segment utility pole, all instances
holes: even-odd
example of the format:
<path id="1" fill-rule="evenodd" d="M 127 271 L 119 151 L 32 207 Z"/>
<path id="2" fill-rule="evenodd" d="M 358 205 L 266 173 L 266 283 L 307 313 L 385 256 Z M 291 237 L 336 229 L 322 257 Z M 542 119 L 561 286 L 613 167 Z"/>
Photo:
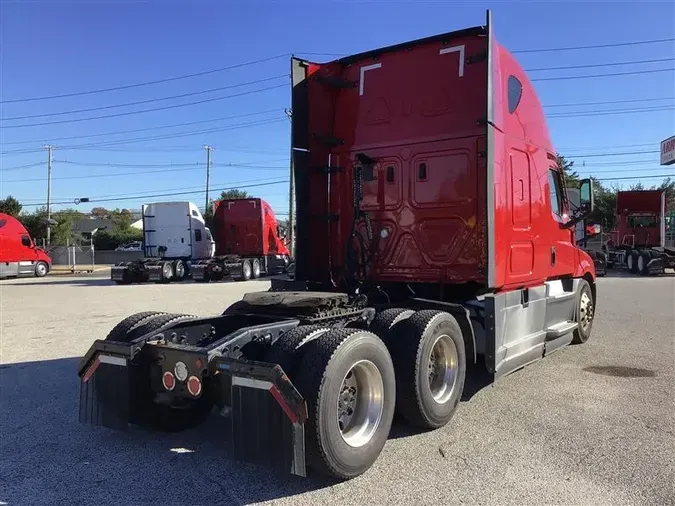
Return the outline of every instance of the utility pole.
<path id="1" fill-rule="evenodd" d="M 291 131 L 290 167 L 289 182 L 289 208 L 288 231 L 289 252 L 292 258 L 294 256 L 295 234 L 295 229 L 294 231 L 295 223 L 295 178 L 294 163 L 293 136 Z M 288 118 L 292 120 L 292 111 L 286 108 L 285 112 Z"/>
<path id="2" fill-rule="evenodd" d="M 47 245 L 50 246 L 51 234 L 51 184 L 52 162 L 53 146 L 49 145 L 46 145 L 45 148 L 48 152 L 48 162 L 47 195 Z"/>
<path id="3" fill-rule="evenodd" d="M 207 155 L 206 178 L 206 182 L 205 205 L 205 214 L 209 213 L 208 212 L 209 200 L 209 185 L 210 179 L 211 157 L 211 152 L 214 148 L 208 145 L 204 145 L 203 147 L 206 151 Z"/>

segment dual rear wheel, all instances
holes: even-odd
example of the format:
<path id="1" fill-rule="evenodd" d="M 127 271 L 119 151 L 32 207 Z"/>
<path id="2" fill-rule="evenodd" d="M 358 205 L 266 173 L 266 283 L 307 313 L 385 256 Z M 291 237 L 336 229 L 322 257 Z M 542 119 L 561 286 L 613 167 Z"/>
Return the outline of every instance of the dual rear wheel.
<path id="1" fill-rule="evenodd" d="M 442 311 L 418 311 L 392 309 L 381 312 L 371 326 L 371 331 L 353 328 L 333 329 L 317 326 L 300 326 L 278 340 L 269 351 L 265 361 L 280 364 L 307 403 L 308 415 L 306 426 L 306 454 L 308 463 L 315 471 L 343 479 L 355 477 L 366 471 L 376 460 L 387 440 L 395 411 L 399 412 L 408 422 L 426 429 L 438 428 L 448 423 L 454 413 L 462 393 L 466 371 L 464 343 L 460 328 L 453 316 Z"/>

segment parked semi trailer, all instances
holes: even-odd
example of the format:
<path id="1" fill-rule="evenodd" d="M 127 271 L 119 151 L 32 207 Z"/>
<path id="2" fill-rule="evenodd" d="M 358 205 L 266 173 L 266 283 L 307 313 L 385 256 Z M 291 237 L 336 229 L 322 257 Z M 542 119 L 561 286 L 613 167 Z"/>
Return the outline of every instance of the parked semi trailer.
<path id="1" fill-rule="evenodd" d="M 638 190 L 634 191 L 621 191 L 617 192 L 616 209 L 616 230 L 611 233 L 609 238 L 603 245 L 608 267 L 626 269 L 632 273 L 643 275 L 654 275 L 663 274 L 666 268 L 675 268 L 675 244 L 666 245 L 666 192 L 662 190 Z"/>
<path id="2" fill-rule="evenodd" d="M 181 281 L 189 276 L 190 262 L 213 258 L 215 250 L 215 243 L 198 207 L 193 202 L 159 202 L 143 205 L 142 210 L 143 242 L 144 259 L 118 263 L 111 267 L 111 279 L 119 284 L 126 284 L 150 281 L 159 282 Z"/>
<path id="3" fill-rule="evenodd" d="M 514 57 L 495 40 L 488 12 L 487 24 L 363 53 L 322 64 L 292 58 L 292 134 L 297 206 L 296 279 L 273 279 L 270 291 L 250 293 L 219 315 L 208 317 L 142 312 L 121 321 L 104 339 L 96 340 L 80 364 L 80 421 L 114 428 L 134 424 L 164 430 L 179 430 L 199 425 L 212 410 L 232 419 L 223 426 L 232 457 L 305 476 L 307 469 L 346 480 L 362 474 L 374 463 L 387 440 L 395 409 L 411 424 L 429 430 L 447 425 L 455 414 L 467 377 L 485 369 L 494 381 L 572 343 L 584 343 L 591 335 L 596 297 L 594 261 L 574 243 L 574 228 L 593 208 L 590 180 L 581 182 L 581 204 L 571 212 L 542 109 L 530 81 Z"/>
<path id="4" fill-rule="evenodd" d="M 213 216 L 216 244 L 216 257 L 195 262 L 191 267 L 191 276 L 197 281 L 205 281 L 216 280 L 228 275 L 237 280 L 257 279 L 261 276 L 284 273 L 289 263 L 289 251 L 284 242 L 277 219 L 271 206 L 264 200 L 257 198 L 248 198 L 244 199 L 225 199 L 214 202 Z"/>
<path id="5" fill-rule="evenodd" d="M 52 267 L 52 261 L 48 254 L 41 248 L 37 247 L 24 226 L 15 217 L 0 212 L 0 278 L 24 276 L 44 277 Z"/>

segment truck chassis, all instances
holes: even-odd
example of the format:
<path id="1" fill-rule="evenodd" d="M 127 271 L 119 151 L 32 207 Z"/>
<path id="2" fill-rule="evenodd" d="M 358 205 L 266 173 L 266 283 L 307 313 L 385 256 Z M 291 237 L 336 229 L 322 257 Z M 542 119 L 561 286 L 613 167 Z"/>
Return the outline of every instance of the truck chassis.
<path id="1" fill-rule="evenodd" d="M 261 257 L 246 257 L 235 255 L 226 255 L 202 260 L 154 258 L 118 263 L 111 267 L 111 279 L 118 284 L 127 284 L 148 282 L 165 283 L 187 280 L 191 278 L 198 282 L 220 281 L 226 278 L 239 281 L 245 281 L 263 276 L 284 273 L 289 263 L 288 257 L 284 255 L 272 255 Z"/>
<path id="2" fill-rule="evenodd" d="M 638 274 L 643 276 L 656 275 L 664 275 L 666 268 L 675 269 L 675 249 L 666 247 L 649 247 L 639 248 L 623 246 L 618 248 L 609 248 L 605 251 L 607 267 L 610 268 L 627 270 L 633 274 Z"/>
<path id="3" fill-rule="evenodd" d="M 569 344 L 586 342 L 590 334 L 595 308 L 595 286 L 584 278 L 550 281 L 543 285 L 474 299 L 458 304 L 415 297 L 379 304 L 377 294 L 365 295 L 309 291 L 305 282 L 274 280 L 271 291 L 248 294 L 220 315 L 208 318 L 152 312 L 140 313 L 121 321 L 105 339 L 96 341 L 78 366 L 81 383 L 79 419 L 85 423 L 120 429 L 132 424 L 168 431 L 184 430 L 200 424 L 214 408 L 222 415 L 231 418 L 229 448 L 234 458 L 306 476 L 308 466 L 320 473 L 347 480 L 362 473 L 374 463 L 387 440 L 395 406 L 411 424 L 431 430 L 449 423 L 461 397 L 466 375 L 483 365 L 495 380 Z M 506 325 L 515 318 L 519 326 Z"/>

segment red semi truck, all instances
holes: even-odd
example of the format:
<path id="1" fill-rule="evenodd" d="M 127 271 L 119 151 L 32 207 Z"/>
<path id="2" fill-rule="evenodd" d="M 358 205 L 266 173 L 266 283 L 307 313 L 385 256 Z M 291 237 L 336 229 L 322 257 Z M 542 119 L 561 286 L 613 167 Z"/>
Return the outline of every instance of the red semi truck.
<path id="1" fill-rule="evenodd" d="M 666 245 L 666 192 L 662 190 L 636 190 L 617 192 L 616 209 L 616 226 L 608 240 L 604 241 L 603 249 L 607 257 L 607 263 L 608 267 L 624 268 L 635 274 L 646 275 L 664 273 L 665 268 L 675 268 L 675 245 Z"/>
<path id="2" fill-rule="evenodd" d="M 32 276 L 43 277 L 51 270 L 52 260 L 44 250 L 36 246 L 25 227 L 15 218 L 8 214 L 0 213 L 0 278 L 23 276 Z"/>
<path id="3" fill-rule="evenodd" d="M 260 198 L 247 198 L 245 199 L 225 199 L 214 202 L 213 211 L 213 224 L 216 246 L 216 257 L 196 262 L 191 267 L 192 278 L 198 281 L 206 281 L 219 278 L 228 273 L 233 279 L 243 280 L 256 279 L 264 275 L 280 274 L 284 272 L 289 263 L 289 251 L 283 240 L 278 222 L 270 205 Z"/>
<path id="4" fill-rule="evenodd" d="M 484 25 L 366 52 L 322 64 L 292 58 L 292 134 L 297 206 L 296 279 L 273 279 L 270 291 L 250 293 L 215 317 L 201 317 L 143 312 L 121 321 L 104 339 L 96 340 L 80 364 L 80 422 L 113 427 L 135 424 L 169 431 L 197 426 L 213 410 L 232 419 L 227 426 L 230 456 L 305 476 L 308 465 L 316 472 L 347 480 L 363 473 L 376 461 L 388 437 L 395 409 L 411 424 L 428 430 L 448 424 L 457 408 L 467 376 L 486 371 L 495 381 L 572 343 L 584 343 L 591 335 L 596 297 L 594 261 L 574 243 L 574 228 L 594 208 L 590 180 L 581 182 L 579 206 L 571 211 L 540 103 L 524 71 L 509 52 L 496 42 L 489 17 Z"/>

